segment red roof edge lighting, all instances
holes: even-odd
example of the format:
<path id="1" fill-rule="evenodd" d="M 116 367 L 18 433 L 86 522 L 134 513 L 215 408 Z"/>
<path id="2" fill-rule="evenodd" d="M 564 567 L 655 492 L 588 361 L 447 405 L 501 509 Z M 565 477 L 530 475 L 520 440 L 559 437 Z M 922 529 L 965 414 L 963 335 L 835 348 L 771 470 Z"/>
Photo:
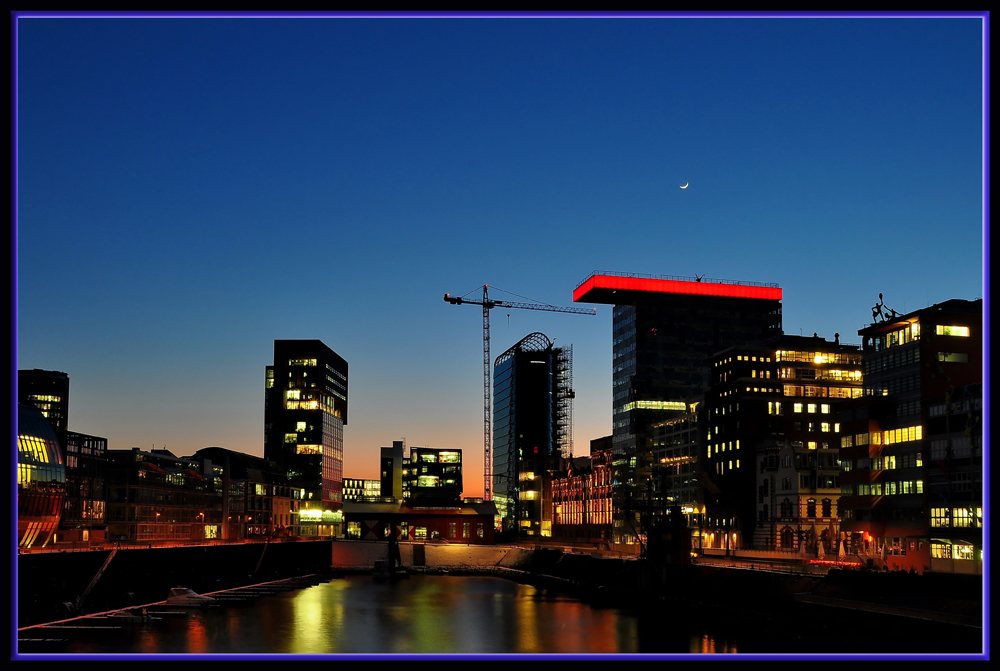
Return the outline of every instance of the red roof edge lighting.
<path id="1" fill-rule="evenodd" d="M 605 290 L 661 293 L 773 300 L 782 300 L 782 289 L 778 287 L 758 286 L 737 284 L 626 277 L 607 275 L 592 275 L 573 292 L 573 302 L 606 302 L 602 300 L 592 300 L 598 296 L 588 296 L 591 292 Z"/>

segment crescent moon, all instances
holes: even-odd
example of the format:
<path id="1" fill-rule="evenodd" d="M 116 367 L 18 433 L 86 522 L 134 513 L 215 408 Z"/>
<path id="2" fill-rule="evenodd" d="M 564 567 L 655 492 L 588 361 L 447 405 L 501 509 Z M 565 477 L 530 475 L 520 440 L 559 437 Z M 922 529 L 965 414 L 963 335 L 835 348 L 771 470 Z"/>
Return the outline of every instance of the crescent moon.
<path id="1" fill-rule="evenodd" d="M 681 189 L 685 189 L 688 188 L 689 184 L 689 183 L 684 184 L 686 185 L 680 186 Z"/>

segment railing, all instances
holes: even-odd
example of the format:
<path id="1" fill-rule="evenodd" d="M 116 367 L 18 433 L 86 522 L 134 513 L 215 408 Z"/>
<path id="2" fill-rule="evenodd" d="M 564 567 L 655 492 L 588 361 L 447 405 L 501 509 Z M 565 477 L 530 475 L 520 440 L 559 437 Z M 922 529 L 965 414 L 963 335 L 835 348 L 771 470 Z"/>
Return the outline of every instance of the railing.
<path id="1" fill-rule="evenodd" d="M 708 283 L 758 287 L 777 288 L 780 286 L 776 283 L 768 283 L 734 280 L 727 280 L 703 277 L 660 275 L 637 273 L 629 273 L 613 271 L 599 271 L 595 270 L 590 275 L 580 282 L 575 288 L 582 286 L 587 280 L 596 275 L 602 275 L 631 278 L 653 279 L 677 281 L 699 282 Z"/>

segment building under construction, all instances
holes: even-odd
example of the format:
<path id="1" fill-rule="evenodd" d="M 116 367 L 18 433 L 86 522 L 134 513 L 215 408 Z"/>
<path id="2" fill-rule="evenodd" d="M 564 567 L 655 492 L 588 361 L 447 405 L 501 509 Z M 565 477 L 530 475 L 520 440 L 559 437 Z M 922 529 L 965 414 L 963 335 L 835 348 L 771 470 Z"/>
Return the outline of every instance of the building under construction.
<path id="1" fill-rule="evenodd" d="M 572 401 L 575 395 L 572 386 L 572 346 L 558 347 L 544 334 L 536 332 L 525 337 L 495 359 L 493 381 L 493 494 L 504 531 L 517 530 L 519 536 L 551 536 L 551 490 L 545 486 L 543 475 L 562 457 L 572 457 Z"/>

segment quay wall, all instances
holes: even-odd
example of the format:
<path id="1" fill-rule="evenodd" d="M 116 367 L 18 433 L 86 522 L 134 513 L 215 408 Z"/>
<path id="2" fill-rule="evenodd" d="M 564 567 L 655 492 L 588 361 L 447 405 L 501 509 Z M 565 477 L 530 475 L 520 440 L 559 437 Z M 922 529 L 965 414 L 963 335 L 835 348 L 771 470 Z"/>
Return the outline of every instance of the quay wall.
<path id="1" fill-rule="evenodd" d="M 512 568 L 529 563 L 534 550 L 508 546 L 495 546 L 479 545 L 400 543 L 399 548 L 403 566 L 436 568 L 447 567 L 486 568 L 497 566 Z M 388 559 L 388 544 L 384 541 L 350 541 L 333 543 L 331 567 L 346 569 L 371 569 L 376 560 Z"/>
<path id="2" fill-rule="evenodd" d="M 171 587 L 183 586 L 204 593 L 278 579 L 329 571 L 332 541 L 310 541 L 119 549 L 84 601 L 79 612 L 71 606 L 85 591 L 112 551 L 31 553 L 17 556 L 17 627 L 70 618 L 78 614 L 92 613 L 165 600 Z"/>

